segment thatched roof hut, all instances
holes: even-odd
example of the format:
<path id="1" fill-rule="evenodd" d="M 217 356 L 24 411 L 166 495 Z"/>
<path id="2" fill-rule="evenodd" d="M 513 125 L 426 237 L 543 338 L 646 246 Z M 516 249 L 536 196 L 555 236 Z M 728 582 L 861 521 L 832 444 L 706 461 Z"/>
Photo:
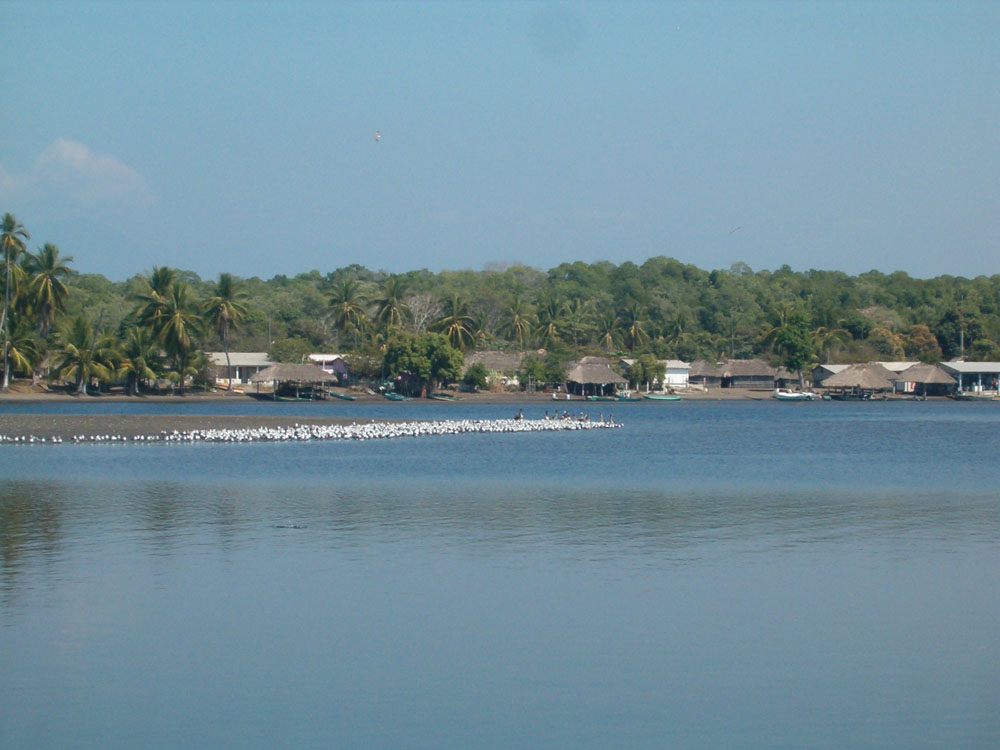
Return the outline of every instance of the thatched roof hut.
<path id="1" fill-rule="evenodd" d="M 903 371 L 896 376 L 897 382 L 908 382 L 926 384 L 953 385 L 957 385 L 957 380 L 935 364 L 918 363 Z"/>
<path id="2" fill-rule="evenodd" d="M 338 382 L 337 376 L 328 373 L 318 366 L 302 364 L 277 363 L 258 372 L 251 376 L 250 383 L 264 383 L 268 382 L 314 384 L 333 382 Z"/>
<path id="3" fill-rule="evenodd" d="M 582 395 L 603 395 L 607 389 L 613 391 L 616 386 L 628 384 L 625 378 L 618 374 L 607 364 L 586 363 L 582 361 L 572 366 L 567 373 L 567 390 Z"/>
<path id="4" fill-rule="evenodd" d="M 519 371 L 524 354 L 519 352 L 485 351 L 479 351 L 467 354 L 464 361 L 463 373 L 469 369 L 473 364 L 482 364 L 489 371 L 503 373 Z"/>
<path id="5" fill-rule="evenodd" d="M 852 365 L 824 380 L 823 386 L 829 388 L 850 388 L 868 391 L 892 390 L 894 374 L 878 363 L 863 363 Z"/>

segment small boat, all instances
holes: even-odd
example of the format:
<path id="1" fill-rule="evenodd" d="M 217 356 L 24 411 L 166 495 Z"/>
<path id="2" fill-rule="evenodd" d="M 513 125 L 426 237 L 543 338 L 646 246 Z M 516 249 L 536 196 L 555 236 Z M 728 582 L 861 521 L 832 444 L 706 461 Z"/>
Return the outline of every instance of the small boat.
<path id="1" fill-rule="evenodd" d="M 810 392 L 793 391 L 788 389 L 777 388 L 773 394 L 774 399 L 785 401 L 811 401 L 818 398 L 817 394 Z"/>
<path id="2" fill-rule="evenodd" d="M 643 398 L 656 401 L 681 401 L 681 396 L 677 395 L 661 394 L 647 393 L 642 396 Z"/>
<path id="3" fill-rule="evenodd" d="M 622 399 L 619 395 L 618 397 L 612 396 L 605 396 L 591 395 L 586 397 L 587 400 L 593 402 L 616 402 Z"/>
<path id="4" fill-rule="evenodd" d="M 345 400 L 352 401 L 356 400 L 356 396 L 346 393 L 342 393 L 331 391 L 329 391 L 329 395 L 339 399 Z"/>
<path id="5" fill-rule="evenodd" d="M 440 393 L 432 393 L 428 395 L 430 399 L 442 401 L 448 401 L 448 402 L 461 400 L 460 397 L 448 394 Z"/>
<path id="6" fill-rule="evenodd" d="M 966 401 L 989 401 L 1000 400 L 997 397 L 990 393 L 970 391 L 957 391 L 952 396 L 953 400 Z"/>
<path id="7" fill-rule="evenodd" d="M 411 399 L 407 396 L 394 392 L 387 392 L 383 394 L 386 399 L 393 401 L 407 401 Z"/>

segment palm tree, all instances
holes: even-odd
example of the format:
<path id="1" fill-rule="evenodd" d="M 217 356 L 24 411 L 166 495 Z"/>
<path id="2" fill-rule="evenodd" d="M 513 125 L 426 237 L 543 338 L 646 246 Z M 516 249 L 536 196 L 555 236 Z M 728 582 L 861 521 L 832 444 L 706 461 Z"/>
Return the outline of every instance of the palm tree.
<path id="1" fill-rule="evenodd" d="M 375 319 L 387 329 L 398 328 L 402 326 L 409 316 L 409 310 L 404 301 L 407 289 L 405 284 L 400 278 L 390 277 L 383 282 L 381 296 L 374 301 L 377 305 Z"/>
<path id="2" fill-rule="evenodd" d="M 174 269 L 165 266 L 154 268 L 149 278 L 143 278 L 144 290 L 135 296 L 139 303 L 135 313 L 135 318 L 140 324 L 148 326 L 155 336 L 159 336 L 162 316 L 166 305 L 166 299 L 176 282 L 177 274 Z"/>
<path id="3" fill-rule="evenodd" d="M 456 294 L 443 303 L 443 316 L 434 324 L 434 329 L 442 333 L 453 347 L 463 351 L 473 346 L 475 340 L 474 323 L 469 311 L 468 304 Z"/>
<path id="4" fill-rule="evenodd" d="M 248 312 L 247 307 L 242 303 L 248 296 L 246 292 L 237 288 L 237 280 L 230 273 L 221 273 L 215 287 L 214 293 L 203 305 L 203 311 L 207 320 L 219 333 L 226 357 L 226 374 L 228 379 L 231 371 L 231 367 L 228 344 L 228 334 L 230 327 L 234 327 L 244 319 Z"/>
<path id="5" fill-rule="evenodd" d="M 194 347 L 194 340 L 202 331 L 202 319 L 197 313 L 193 302 L 190 297 L 188 285 L 182 282 L 176 282 L 170 288 L 163 302 L 163 307 L 158 319 L 158 338 L 168 353 L 176 360 L 183 359 Z"/>
<path id="6" fill-rule="evenodd" d="M 364 306 L 365 299 L 360 290 L 360 282 L 355 279 L 343 279 L 336 288 L 328 303 L 332 312 L 334 328 L 340 333 L 341 337 L 345 337 L 350 333 L 354 333 L 356 345 L 357 338 L 361 331 L 366 314 Z"/>
<path id="7" fill-rule="evenodd" d="M 18 371 L 32 373 L 36 365 L 43 359 L 44 347 L 39 341 L 35 332 L 28 322 L 11 309 L 9 322 L 11 331 L 8 349 L 8 360 L 12 371 Z"/>
<path id="8" fill-rule="evenodd" d="M 157 358 L 158 346 L 145 328 L 136 326 L 129 330 L 123 343 L 118 371 L 119 376 L 125 376 L 127 380 L 127 390 L 130 395 L 137 396 L 140 380 L 152 380 L 157 376 L 153 367 Z"/>
<path id="9" fill-rule="evenodd" d="M 504 314 L 501 324 L 500 332 L 510 340 L 516 340 L 522 350 L 525 345 L 525 338 L 531 333 L 533 317 L 523 304 L 520 297 L 514 297 Z"/>
<path id="10" fill-rule="evenodd" d="M 605 312 L 598 316 L 597 322 L 599 338 L 598 342 L 599 346 L 609 353 L 615 348 L 618 339 L 618 335 L 620 320 L 615 314 L 609 312 Z"/>
<path id="11" fill-rule="evenodd" d="M 559 340 L 562 317 L 566 310 L 566 302 L 555 297 L 547 297 L 542 303 L 538 311 L 538 322 L 537 333 L 539 345 L 549 347 Z"/>
<path id="12" fill-rule="evenodd" d="M 37 253 L 28 255 L 24 264 L 29 276 L 28 292 L 38 323 L 38 329 L 43 337 L 48 335 L 55 318 L 56 313 L 64 311 L 68 290 L 62 279 L 72 276 L 72 272 L 67 264 L 73 260 L 72 256 L 59 257 L 58 246 L 46 242 Z"/>
<path id="13" fill-rule="evenodd" d="M 630 351 L 643 344 L 649 340 L 649 335 L 645 329 L 645 323 L 640 306 L 636 303 L 632 303 L 622 311 L 621 318 L 628 347 Z"/>
<path id="14" fill-rule="evenodd" d="M 31 236 L 12 214 L 5 212 L 0 229 L 0 250 L 3 254 L 5 266 L 5 288 L 3 308 L 0 318 L 0 333 L 3 337 L 3 349 L 4 371 L 2 389 L 6 390 L 9 385 L 9 367 L 10 333 L 11 329 L 9 315 L 12 286 L 12 266 L 17 270 L 16 261 L 21 252 L 25 251 L 25 243 Z"/>
<path id="15" fill-rule="evenodd" d="M 109 379 L 113 374 L 95 355 L 98 343 L 98 338 L 93 325 L 83 315 L 77 315 L 59 335 L 60 347 L 56 356 L 61 359 L 54 368 L 55 375 L 75 378 L 77 394 L 86 394 L 88 381 L 95 376 L 102 379 Z"/>
<path id="16" fill-rule="evenodd" d="M 591 315 L 593 307 L 591 301 L 577 297 L 570 300 L 566 307 L 566 314 L 567 326 L 572 334 L 574 351 L 578 350 L 579 339 L 581 332 L 586 326 Z"/>
<path id="17" fill-rule="evenodd" d="M 825 326 L 821 326 L 811 332 L 813 336 L 816 346 L 817 352 L 824 361 L 828 359 L 830 351 L 836 343 L 845 343 L 851 340 L 851 335 L 845 328 L 833 328 Z"/>

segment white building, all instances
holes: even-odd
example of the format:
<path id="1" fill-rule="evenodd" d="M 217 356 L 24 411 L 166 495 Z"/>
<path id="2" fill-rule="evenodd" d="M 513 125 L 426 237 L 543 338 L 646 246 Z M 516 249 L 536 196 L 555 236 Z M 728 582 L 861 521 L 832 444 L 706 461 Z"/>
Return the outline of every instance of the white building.
<path id="1" fill-rule="evenodd" d="M 217 385 L 226 386 L 237 385 L 249 382 L 249 378 L 258 371 L 275 364 L 268 356 L 266 352 L 229 352 L 229 368 L 227 372 L 227 360 L 225 352 L 209 352 L 208 356 L 210 365 L 213 371 L 214 379 Z"/>

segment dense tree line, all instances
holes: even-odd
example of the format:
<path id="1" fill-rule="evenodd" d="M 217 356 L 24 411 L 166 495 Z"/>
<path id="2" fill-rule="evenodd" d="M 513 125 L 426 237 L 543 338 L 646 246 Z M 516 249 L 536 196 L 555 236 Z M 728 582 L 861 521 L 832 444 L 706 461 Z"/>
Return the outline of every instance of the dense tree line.
<path id="1" fill-rule="evenodd" d="M 742 262 L 724 270 L 709 271 L 662 256 L 641 263 L 564 263 L 546 272 L 523 265 L 489 267 L 481 271 L 415 271 L 393 274 L 353 265 L 328 272 L 244 279 L 227 274 L 209 282 L 192 272 L 160 267 L 122 282 L 76 271 L 54 245 L 28 251 L 29 233 L 8 213 L 3 219 L 4 304 L 2 326 L 5 372 L 27 375 L 42 370 L 85 386 L 91 378 L 126 383 L 134 392 L 141 382 L 163 377 L 176 383 L 205 372 L 204 351 L 267 351 L 278 361 L 300 361 L 306 352 L 330 350 L 348 354 L 356 371 L 374 378 L 398 372 L 408 356 L 420 371 L 417 350 L 428 351 L 444 341 L 452 350 L 546 350 L 547 357 L 532 357 L 525 365 L 539 375 L 555 361 L 596 353 L 686 360 L 761 357 L 801 370 L 814 362 L 918 359 L 931 362 L 963 356 L 969 359 L 1000 360 L 1000 275 L 970 279 L 946 276 L 925 280 L 874 271 L 854 276 L 834 271 L 754 271 Z"/>

